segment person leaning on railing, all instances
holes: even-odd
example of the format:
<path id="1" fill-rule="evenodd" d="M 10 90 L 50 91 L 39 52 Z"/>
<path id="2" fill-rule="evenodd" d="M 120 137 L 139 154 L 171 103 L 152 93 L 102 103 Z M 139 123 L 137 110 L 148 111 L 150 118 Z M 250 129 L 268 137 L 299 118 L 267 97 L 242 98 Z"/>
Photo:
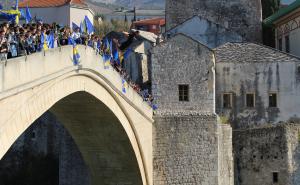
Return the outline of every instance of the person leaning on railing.
<path id="1" fill-rule="evenodd" d="M 5 36 L 5 32 L 3 31 L 1 31 L 0 34 L 0 60 L 6 60 L 7 56 L 8 48 L 7 44 L 7 40 Z"/>

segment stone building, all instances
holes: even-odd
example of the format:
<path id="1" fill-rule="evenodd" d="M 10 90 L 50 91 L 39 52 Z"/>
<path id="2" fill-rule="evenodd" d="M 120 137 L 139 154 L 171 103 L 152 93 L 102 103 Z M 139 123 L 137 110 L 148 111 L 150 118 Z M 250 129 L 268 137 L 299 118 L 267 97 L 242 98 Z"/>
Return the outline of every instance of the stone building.
<path id="1" fill-rule="evenodd" d="M 236 33 L 225 28 L 221 25 L 208 20 L 202 17 L 198 16 L 195 16 L 191 18 L 184 21 L 184 22 L 179 24 L 166 32 L 165 34 L 167 38 L 172 37 L 176 34 L 181 33 L 190 37 L 204 44 L 211 49 L 228 42 L 241 42 L 243 41 L 243 37 Z"/>
<path id="2" fill-rule="evenodd" d="M 298 58 L 271 48 L 258 44 L 243 42 L 245 43 L 228 43 L 220 46 L 214 49 L 216 56 L 216 105 L 218 114 L 229 119 L 234 129 L 242 129 L 260 126 L 270 123 L 275 124 L 281 122 L 287 122 L 291 120 L 299 120 L 300 116 L 299 105 L 300 107 L 300 58 Z"/>
<path id="3" fill-rule="evenodd" d="M 19 6 L 20 9 L 24 9 L 28 6 L 30 9 L 31 14 L 33 18 L 39 19 L 47 23 L 51 23 L 55 22 L 64 26 L 71 26 L 73 22 L 78 25 L 84 20 L 85 16 L 87 16 L 91 22 L 94 18 L 94 13 L 88 6 L 85 2 L 85 0 L 26 0 L 24 1 L 20 1 Z"/>
<path id="4" fill-rule="evenodd" d="M 206 46 L 191 38 L 182 34 L 177 34 L 176 36 L 154 48 L 152 54 L 152 90 L 159 108 L 155 113 L 154 136 L 154 184 L 167 185 L 180 184 L 203 185 L 233 185 L 233 171 L 231 137 L 231 129 L 229 125 L 222 125 L 215 113 L 215 73 L 214 52 Z"/>
<path id="5" fill-rule="evenodd" d="M 199 0 L 192 0 L 188 1 L 184 0 L 166 0 L 166 29 L 168 30 L 175 26 L 196 15 L 198 15 L 208 20 L 221 25 L 226 28 L 235 32 L 236 32 L 243 37 L 248 41 L 256 41 L 260 42 L 262 37 L 261 32 L 262 11 L 261 10 L 261 0 Z"/>
<path id="6" fill-rule="evenodd" d="M 299 129 L 299 116 L 300 58 L 256 43 L 248 42 L 260 40 L 261 9 L 258 1 L 199 1 L 188 1 L 167 1 L 166 14 L 168 31 L 166 35 L 168 40 L 152 50 L 152 90 L 159 108 L 156 112 L 155 132 L 158 139 L 155 141 L 154 162 L 154 181 L 163 184 L 205 184 L 208 178 L 211 184 L 216 184 L 257 185 L 267 184 L 290 185 L 299 184 L 299 153 L 298 149 Z M 212 129 L 213 125 L 217 127 L 231 125 L 233 129 L 233 140 L 229 136 L 229 131 Z M 214 165 L 217 166 L 218 181 L 214 181 L 206 171 L 215 171 Z M 205 141 L 209 141 L 210 152 L 223 155 L 217 155 L 211 158 L 202 158 L 208 155 Z M 234 170 L 229 166 L 231 151 L 227 150 L 232 143 L 233 148 Z M 215 115 L 218 119 L 206 119 L 198 120 L 196 115 Z M 180 164 L 177 171 L 176 178 L 170 171 L 174 168 L 173 164 Z M 220 138 L 220 134 L 228 139 L 212 141 L 212 137 Z M 192 157 L 184 157 L 187 151 L 191 152 L 189 156 L 198 155 L 198 160 Z M 210 130 L 210 137 L 202 137 L 206 130 Z M 215 146 L 219 146 L 218 152 L 212 150 Z M 188 115 L 189 119 L 183 119 L 181 115 Z M 234 178 L 230 176 L 233 170 Z M 224 178 L 224 173 L 230 178 Z M 203 150 L 196 150 L 199 146 Z M 210 170 L 202 168 L 208 166 Z M 226 149 L 222 148 L 222 142 Z M 180 152 L 176 153 L 174 148 Z"/>
<path id="7" fill-rule="evenodd" d="M 213 49 L 183 34 L 176 34 L 172 38 L 153 49 L 152 64 L 152 90 L 159 108 L 156 112 L 154 129 L 156 134 L 154 157 L 154 182 L 165 182 L 161 184 L 173 184 L 178 181 L 180 185 L 189 182 L 196 184 L 205 184 L 207 179 L 212 184 L 229 184 L 235 181 L 237 185 L 256 185 L 276 183 L 280 185 L 293 185 L 298 184 L 300 174 L 298 170 L 298 131 L 294 130 L 285 131 L 280 123 L 286 123 L 299 122 L 299 91 L 299 74 L 300 59 L 290 55 L 262 45 L 247 42 L 227 43 Z M 231 142 L 232 142 L 234 148 L 233 152 L 235 161 L 234 169 L 230 166 Z M 218 182 L 213 179 L 207 171 L 213 172 L 218 174 Z M 175 171 L 179 174 L 169 172 L 174 169 L 173 164 L 183 164 Z M 230 130 L 225 128 L 230 124 L 233 128 L 233 140 L 231 141 Z M 210 148 L 206 149 L 206 141 L 208 141 Z M 292 124 L 293 128 L 298 128 L 297 124 Z M 220 140 L 220 135 L 228 139 Z M 233 181 L 232 174 L 233 170 L 235 177 Z M 197 159 L 193 157 L 194 151 Z M 208 129 L 210 134 L 205 134 Z M 214 115 L 213 119 L 208 115 Z M 211 152 L 217 154 L 212 156 Z M 182 174 L 185 178 L 180 178 Z M 258 159 L 263 155 L 262 159 Z"/>
<path id="8" fill-rule="evenodd" d="M 129 75 L 130 79 L 144 89 L 145 88 L 149 88 L 151 75 L 150 64 L 151 58 L 150 51 L 156 44 L 158 37 L 157 35 L 151 32 L 143 31 L 139 30 L 139 35 L 135 37 L 133 41 L 128 47 L 132 50 L 122 64 L 124 69 L 125 69 L 127 74 Z M 109 39 L 108 40 L 112 39 L 116 39 L 121 43 L 125 42 L 127 40 L 128 36 L 128 35 L 122 32 L 117 32 L 113 31 L 104 36 Z"/>
<path id="9" fill-rule="evenodd" d="M 286 7 L 283 8 L 271 16 L 264 20 L 265 25 L 269 26 L 275 29 L 275 38 L 276 48 L 279 50 L 287 52 L 300 57 L 300 3 L 299 1 L 295 1 L 295 2 Z"/>
<path id="10" fill-rule="evenodd" d="M 300 184 L 300 173 L 299 169 L 300 165 L 300 153 L 299 148 L 300 134 L 300 125 L 292 123 L 283 123 L 276 126 L 270 126 L 245 130 L 235 130 L 233 134 L 233 140 L 236 141 L 234 145 L 236 174 L 235 175 L 235 184 L 240 185 L 296 185 Z"/>

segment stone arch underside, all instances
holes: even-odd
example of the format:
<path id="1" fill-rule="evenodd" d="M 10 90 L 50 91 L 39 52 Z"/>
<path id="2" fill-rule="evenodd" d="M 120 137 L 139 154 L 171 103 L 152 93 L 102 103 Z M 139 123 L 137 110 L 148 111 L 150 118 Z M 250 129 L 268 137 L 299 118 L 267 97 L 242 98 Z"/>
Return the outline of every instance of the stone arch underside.
<path id="1" fill-rule="evenodd" d="M 135 158 L 127 158 L 127 167 L 130 167 L 129 163 L 135 160 L 137 164 L 141 178 L 142 183 L 146 185 L 151 184 L 151 180 L 152 170 L 151 166 L 152 162 L 152 146 L 145 147 L 146 143 L 151 140 L 152 132 L 152 123 L 141 115 L 117 93 L 103 80 L 93 73 L 89 71 L 80 70 L 82 71 L 73 71 L 45 83 L 0 100 L 0 115 L 7 115 L 0 120 L 0 156 L 2 157 L 17 138 L 40 116 L 49 109 L 59 117 L 71 134 L 77 144 L 85 160 L 91 171 L 92 180 L 92 184 L 102 184 L 104 177 L 98 174 L 110 164 L 115 166 L 111 168 L 111 175 L 114 169 L 121 173 L 122 169 L 117 165 L 103 157 L 103 147 L 106 147 L 107 155 L 112 154 L 120 161 L 124 161 L 123 157 L 118 157 L 114 152 L 118 145 L 112 141 L 105 140 L 100 130 L 116 142 L 119 141 L 126 142 L 125 137 L 114 136 L 112 132 L 108 132 L 112 125 L 121 133 L 122 128 L 126 134 L 132 149 Z M 119 150 L 128 154 L 129 150 L 119 148 Z M 96 127 L 97 123 L 103 127 Z M 120 175 L 120 178 L 125 178 L 124 175 Z M 77 106 L 71 107 L 74 103 Z M 80 127 L 84 124 L 87 127 Z M 131 174 L 137 174 L 136 171 Z M 103 140 L 98 142 L 95 140 Z M 111 145 L 107 144 L 111 141 Z"/>

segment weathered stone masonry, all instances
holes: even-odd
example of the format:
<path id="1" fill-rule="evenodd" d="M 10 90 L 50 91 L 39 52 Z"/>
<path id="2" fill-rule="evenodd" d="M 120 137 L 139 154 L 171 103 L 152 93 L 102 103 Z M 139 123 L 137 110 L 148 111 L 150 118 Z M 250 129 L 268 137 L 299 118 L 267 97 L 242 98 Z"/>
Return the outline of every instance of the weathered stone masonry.
<path id="1" fill-rule="evenodd" d="M 283 123 L 279 125 L 261 128 L 242 130 L 236 130 L 233 135 L 235 163 L 235 184 L 248 185 L 268 185 L 273 183 L 273 173 L 278 173 L 278 182 L 273 184 L 279 185 L 295 185 L 300 183 L 299 163 L 300 155 L 299 145 L 300 139 L 299 135 L 300 131 L 300 127 L 299 123 L 295 124 Z"/>
<path id="2" fill-rule="evenodd" d="M 212 115 L 177 115 L 179 116 L 171 115 L 161 115 L 155 117 L 155 121 L 154 130 L 155 134 L 154 149 L 154 185 L 181 185 L 185 184 L 202 185 L 209 185 L 218 184 L 218 136 L 217 138 L 218 127 L 216 123 L 217 117 Z"/>
<path id="3" fill-rule="evenodd" d="M 261 4 L 261 0 L 188 0 L 190 1 L 182 0 L 166 0 L 166 25 L 168 30 L 177 25 L 183 22 L 187 19 L 195 15 L 198 15 L 215 23 L 220 24 L 229 29 L 240 34 L 242 36 L 248 41 L 261 41 L 261 23 L 262 19 Z"/>
<path id="4" fill-rule="evenodd" d="M 221 125 L 215 112 L 215 92 L 214 55 L 210 49 L 196 41 L 182 34 L 178 34 L 167 42 L 153 49 L 152 64 L 152 86 L 154 95 L 159 109 L 156 113 L 154 119 L 155 120 L 153 132 L 153 149 L 154 185 L 233 185 L 233 171 L 231 139 L 231 129 L 229 125 Z M 178 85 L 185 84 L 189 86 L 189 101 L 179 101 L 179 96 Z"/>

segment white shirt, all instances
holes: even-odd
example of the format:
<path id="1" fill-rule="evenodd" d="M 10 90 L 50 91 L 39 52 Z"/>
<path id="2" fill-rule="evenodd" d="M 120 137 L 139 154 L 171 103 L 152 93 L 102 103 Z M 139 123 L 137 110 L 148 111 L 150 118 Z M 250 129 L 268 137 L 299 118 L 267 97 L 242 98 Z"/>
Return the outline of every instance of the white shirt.
<path id="1" fill-rule="evenodd" d="M 81 37 L 81 36 L 80 32 L 73 32 L 72 34 L 72 38 L 75 40 Z"/>

